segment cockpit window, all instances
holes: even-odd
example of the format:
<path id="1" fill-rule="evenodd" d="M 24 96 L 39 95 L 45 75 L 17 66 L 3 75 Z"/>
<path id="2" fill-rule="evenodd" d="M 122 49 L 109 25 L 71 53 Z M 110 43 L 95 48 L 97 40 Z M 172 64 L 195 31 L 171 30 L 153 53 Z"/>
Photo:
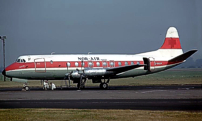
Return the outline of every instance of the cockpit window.
<path id="1" fill-rule="evenodd" d="M 20 63 L 26 62 L 25 59 L 17 59 L 16 62 L 22 62 Z"/>
<path id="2" fill-rule="evenodd" d="M 20 59 L 17 59 L 16 62 L 20 62 Z"/>

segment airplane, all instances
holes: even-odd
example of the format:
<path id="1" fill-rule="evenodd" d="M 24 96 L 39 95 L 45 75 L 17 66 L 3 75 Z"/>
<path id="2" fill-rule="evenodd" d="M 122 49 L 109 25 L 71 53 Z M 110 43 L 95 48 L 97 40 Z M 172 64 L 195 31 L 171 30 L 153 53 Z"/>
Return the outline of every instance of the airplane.
<path id="1" fill-rule="evenodd" d="M 25 55 L 21 56 L 13 63 L 7 67 L 2 72 L 2 74 L 12 79 L 13 78 L 35 80 L 62 80 L 67 79 L 73 81 L 73 83 L 77 83 L 77 88 L 80 89 L 85 88 L 85 84 L 88 79 L 92 80 L 92 83 L 100 83 L 100 88 L 107 89 L 110 79 L 133 77 L 144 75 L 151 74 L 166 70 L 182 63 L 189 57 L 197 51 L 196 49 L 191 50 L 185 53 L 184 54 L 181 46 L 177 29 L 174 27 L 170 27 L 167 31 L 165 40 L 163 44 L 159 49 L 154 51 L 137 54 L 77 54 L 39 55 Z"/>

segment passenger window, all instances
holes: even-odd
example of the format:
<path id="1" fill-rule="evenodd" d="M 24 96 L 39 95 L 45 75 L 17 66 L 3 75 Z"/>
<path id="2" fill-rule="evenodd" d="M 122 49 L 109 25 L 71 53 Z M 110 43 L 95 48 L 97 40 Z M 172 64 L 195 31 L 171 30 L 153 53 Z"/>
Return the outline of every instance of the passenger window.
<path id="1" fill-rule="evenodd" d="M 67 64 L 67 67 L 70 67 L 71 65 L 69 61 Z"/>
<path id="2" fill-rule="evenodd" d="M 75 62 L 75 66 L 78 67 L 78 62 Z"/>
<path id="3" fill-rule="evenodd" d="M 125 62 L 126 67 L 128 64 L 128 62 Z"/>
<path id="4" fill-rule="evenodd" d="M 81 62 L 81 66 L 84 67 L 85 65 L 85 63 L 83 62 Z"/>
<path id="5" fill-rule="evenodd" d="M 141 62 L 137 62 L 137 65 L 141 64 L 139 63 Z"/>
<path id="6" fill-rule="evenodd" d="M 103 62 L 103 66 L 107 66 L 107 63 L 105 62 Z"/>
<path id="7" fill-rule="evenodd" d="M 122 66 L 121 62 L 118 62 L 118 65 L 121 66 Z"/>
<path id="8" fill-rule="evenodd" d="M 89 67 L 92 67 L 94 65 L 92 64 L 94 63 L 90 62 L 88 63 Z"/>
<path id="9" fill-rule="evenodd" d="M 98 62 L 95 64 L 99 67 L 100 66 L 100 62 Z"/>
<path id="10" fill-rule="evenodd" d="M 110 66 L 114 67 L 112 66 L 114 66 L 114 62 L 110 62 Z"/>
<path id="11" fill-rule="evenodd" d="M 131 65 L 134 65 L 134 62 L 131 62 Z"/>

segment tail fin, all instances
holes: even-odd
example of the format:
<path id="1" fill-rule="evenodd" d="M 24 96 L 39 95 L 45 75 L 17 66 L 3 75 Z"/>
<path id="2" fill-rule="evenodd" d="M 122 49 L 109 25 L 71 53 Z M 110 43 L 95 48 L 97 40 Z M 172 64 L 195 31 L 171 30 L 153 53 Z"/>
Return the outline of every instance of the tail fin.
<path id="1" fill-rule="evenodd" d="M 181 46 L 178 33 L 176 28 L 174 27 L 170 27 L 167 31 L 166 37 L 164 43 L 161 47 L 160 49 L 182 49 Z"/>
<path id="2" fill-rule="evenodd" d="M 178 33 L 176 28 L 174 27 L 170 27 L 167 31 L 165 40 L 163 44 L 159 50 L 157 51 L 160 52 L 163 57 L 167 57 L 172 58 L 177 56 L 183 54 L 183 53 L 180 42 Z"/>

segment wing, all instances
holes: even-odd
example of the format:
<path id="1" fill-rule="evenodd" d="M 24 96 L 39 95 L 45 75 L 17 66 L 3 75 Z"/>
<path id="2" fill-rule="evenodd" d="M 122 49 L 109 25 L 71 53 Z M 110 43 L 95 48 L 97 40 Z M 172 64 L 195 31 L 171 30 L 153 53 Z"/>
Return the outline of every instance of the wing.
<path id="1" fill-rule="evenodd" d="M 141 67 L 146 66 L 145 64 L 139 64 L 137 65 L 132 65 L 117 67 L 111 68 L 107 68 L 107 71 L 114 71 L 112 72 L 116 74 L 119 73 L 124 72 L 129 70 Z"/>

